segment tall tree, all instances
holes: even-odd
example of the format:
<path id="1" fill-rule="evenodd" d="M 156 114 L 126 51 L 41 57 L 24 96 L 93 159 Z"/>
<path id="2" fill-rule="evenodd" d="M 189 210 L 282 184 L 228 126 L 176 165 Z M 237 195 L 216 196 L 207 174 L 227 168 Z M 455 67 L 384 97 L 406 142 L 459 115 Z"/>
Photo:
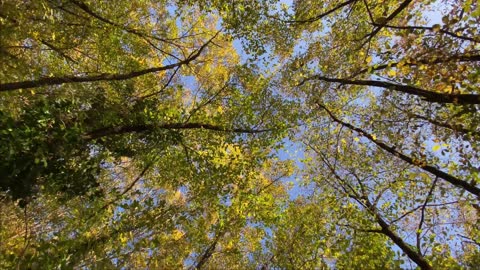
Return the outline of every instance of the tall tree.
<path id="1" fill-rule="evenodd" d="M 54 0 L 20 1 L 8 0 L 0 2 L 0 156 L 0 267 L 19 269 L 59 268 L 222 269 L 394 269 L 405 268 L 436 269 L 476 269 L 480 256 L 478 217 L 480 189 L 479 150 L 479 53 L 480 5 L 474 1 L 349 0 L 341 1 L 235 1 L 201 0 L 126 1 Z"/>

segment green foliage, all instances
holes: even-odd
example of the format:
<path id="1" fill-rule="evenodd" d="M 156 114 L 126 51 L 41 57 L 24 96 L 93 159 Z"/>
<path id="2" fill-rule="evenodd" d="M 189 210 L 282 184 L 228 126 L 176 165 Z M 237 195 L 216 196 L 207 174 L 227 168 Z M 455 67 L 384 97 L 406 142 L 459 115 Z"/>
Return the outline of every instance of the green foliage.
<path id="1" fill-rule="evenodd" d="M 5 1 L 0 2 L 0 180 L 0 268 L 12 269 L 182 269 L 396 269 L 416 267 L 423 269 L 476 269 L 479 259 L 478 199 L 480 195 L 479 69 L 478 38 L 480 6 L 474 1 L 315 1 L 221 1 L 217 0 L 127 1 Z"/>

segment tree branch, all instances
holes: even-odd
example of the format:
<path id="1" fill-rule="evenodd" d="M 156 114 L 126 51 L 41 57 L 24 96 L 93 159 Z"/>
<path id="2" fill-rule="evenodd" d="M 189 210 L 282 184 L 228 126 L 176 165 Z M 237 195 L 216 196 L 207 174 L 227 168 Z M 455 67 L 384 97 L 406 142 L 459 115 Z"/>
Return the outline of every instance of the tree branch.
<path id="1" fill-rule="evenodd" d="M 416 59 L 410 63 L 404 63 L 405 66 L 417 66 L 421 64 L 429 65 L 436 64 L 452 62 L 476 62 L 480 61 L 480 55 L 472 55 L 465 54 L 461 55 L 453 55 L 449 57 L 438 57 L 434 59 L 422 59 L 418 60 Z M 353 74 L 350 78 L 352 78 L 356 76 L 367 72 L 370 70 L 374 71 L 386 69 L 387 68 L 396 67 L 401 62 L 392 63 L 372 66 L 363 69 Z"/>
<path id="2" fill-rule="evenodd" d="M 422 255 L 417 252 L 404 242 L 402 238 L 393 231 L 388 224 L 381 216 L 378 212 L 377 208 L 369 201 L 368 197 L 358 197 L 358 194 L 350 187 L 355 194 L 350 194 L 343 185 L 347 183 L 335 172 L 331 166 L 329 166 L 327 161 L 326 164 L 331 172 L 342 184 L 340 184 L 345 194 L 358 202 L 366 208 L 375 218 L 377 222 L 380 226 L 381 230 L 373 229 L 367 231 L 374 233 L 381 233 L 388 237 L 413 261 L 422 269 L 430 270 L 432 268 Z M 326 161 L 324 158 L 324 163 Z"/>
<path id="3" fill-rule="evenodd" d="M 54 51 L 62 57 L 74 63 L 77 63 L 77 61 L 76 61 L 62 51 L 62 49 L 58 48 L 52 44 L 48 42 L 45 40 L 40 40 L 40 42 L 49 48 Z"/>
<path id="4" fill-rule="evenodd" d="M 272 131 L 272 129 L 264 129 L 258 130 L 254 129 L 234 128 L 229 128 L 203 123 L 166 123 L 168 124 L 156 125 L 133 125 L 125 126 L 107 127 L 98 129 L 90 132 L 84 135 L 83 139 L 87 140 L 92 140 L 104 137 L 106 136 L 119 135 L 127 133 L 139 133 L 148 132 L 152 131 L 156 129 L 170 129 L 174 130 L 183 129 L 202 129 L 221 132 L 242 133 L 252 134 L 261 133 Z"/>
<path id="5" fill-rule="evenodd" d="M 145 167 L 135 179 L 119 194 L 114 199 L 110 201 L 100 208 L 97 212 L 98 212 L 102 211 L 106 209 L 111 205 L 112 205 L 122 198 L 122 197 L 132 189 L 139 180 L 141 180 L 148 170 L 153 166 L 153 162 L 150 163 L 145 166 Z M 96 214 L 94 214 L 88 218 L 86 219 L 88 219 L 94 216 Z"/>
<path id="6" fill-rule="evenodd" d="M 424 206 L 422 204 L 411 209 L 395 219 L 390 221 L 391 224 L 395 223 L 401 220 L 407 216 L 411 214 L 412 214 Z M 456 204 L 460 202 L 458 201 L 455 201 L 451 202 L 436 204 L 427 204 L 426 207 L 442 207 L 447 205 Z"/>
<path id="7" fill-rule="evenodd" d="M 395 147 L 390 146 L 383 142 L 372 137 L 372 135 L 363 130 L 348 123 L 342 121 L 334 115 L 323 104 L 317 103 L 319 107 L 325 110 L 332 119 L 334 121 L 352 130 L 357 132 L 371 141 L 382 149 L 391 154 L 398 157 L 409 164 L 420 168 L 438 177 L 443 179 L 448 182 L 457 187 L 467 191 L 476 196 L 480 198 L 480 188 L 476 187 L 476 186 L 438 169 L 432 165 L 428 165 L 418 161 L 411 157 L 406 155 L 401 152 L 396 150 Z"/>
<path id="8" fill-rule="evenodd" d="M 195 265 L 190 269 L 201 269 L 212 255 L 220 238 L 220 234 L 216 236 L 214 240 L 203 253 L 202 255 Z"/>
<path id="9" fill-rule="evenodd" d="M 412 113 L 406 113 L 410 115 L 410 116 L 423 120 L 435 126 L 443 127 L 451 130 L 455 132 L 459 132 L 465 134 L 470 134 L 476 136 L 480 136 L 480 132 L 479 132 L 475 130 L 469 130 L 463 127 L 462 125 L 458 124 L 457 125 L 446 123 L 448 122 L 441 122 L 418 114 Z"/>
<path id="10" fill-rule="evenodd" d="M 429 191 L 421 208 L 421 216 L 419 224 L 417 229 L 416 236 L 416 241 L 417 249 L 420 254 L 422 254 L 421 247 L 421 233 L 424 221 L 425 211 L 428 202 L 432 196 L 432 195 L 438 179 L 438 177 L 436 177 Z"/>
<path id="11" fill-rule="evenodd" d="M 175 45 L 177 45 L 167 39 L 163 39 L 156 36 L 154 36 L 139 32 L 139 31 L 134 29 L 128 28 L 118 23 L 112 21 L 108 19 L 101 16 L 88 7 L 84 2 L 75 0 L 70 0 L 70 3 L 71 2 L 82 10 L 89 15 L 105 23 L 121 29 L 129 33 L 133 34 L 142 38 L 150 38 L 163 42 Z"/>
<path id="12" fill-rule="evenodd" d="M 170 76 L 166 83 L 163 85 L 161 89 L 152 93 L 148 94 L 144 96 L 139 97 L 138 99 L 141 100 L 149 98 L 153 96 L 161 94 L 170 84 L 180 68 L 180 66 L 178 66 L 173 72 Z"/>
<path id="13" fill-rule="evenodd" d="M 405 0 L 405 1 L 401 3 L 399 7 L 391 14 L 386 18 L 385 19 L 382 23 L 377 25 L 375 29 L 370 33 L 363 37 L 368 39 L 359 47 L 362 47 L 372 39 L 386 24 L 392 20 L 402 11 L 406 8 L 408 7 L 408 5 L 414 0 Z"/>
<path id="14" fill-rule="evenodd" d="M 473 42 L 477 43 L 480 42 L 480 39 L 471 37 L 463 36 L 457 34 L 453 32 L 443 29 L 438 29 L 438 30 L 433 27 L 421 26 L 397 26 L 385 24 L 384 23 L 383 27 L 392 29 L 407 30 L 414 31 L 412 30 L 427 31 L 431 31 L 435 32 L 437 31 L 443 34 L 449 35 L 450 36 L 456 38 Z M 380 24 L 373 22 L 372 24 L 376 26 L 380 26 Z"/>
<path id="15" fill-rule="evenodd" d="M 458 236 L 462 238 L 470 240 L 467 242 L 477 245 L 477 247 L 480 247 L 480 242 L 476 241 L 473 239 L 467 236 L 461 234 L 457 234 Z"/>
<path id="16" fill-rule="evenodd" d="M 127 73 L 106 73 L 90 76 L 77 76 L 49 77 L 36 80 L 6 83 L 0 84 L 0 92 L 12 91 L 13 90 L 33 88 L 45 86 L 59 85 L 69 83 L 95 82 L 98 81 L 115 81 L 131 79 L 137 77 L 148 74 L 175 68 L 183 65 L 187 65 L 194 60 L 199 57 L 201 53 L 207 46 L 220 32 L 217 32 L 213 37 L 204 44 L 197 50 L 191 53 L 189 57 L 183 60 L 173 64 L 157 67 L 134 71 Z"/>
<path id="17" fill-rule="evenodd" d="M 300 86 L 306 82 L 312 80 L 319 80 L 327 82 L 338 83 L 352 85 L 360 85 L 378 87 L 395 91 L 409 94 L 414 95 L 420 97 L 425 101 L 445 104 L 480 104 L 480 95 L 476 94 L 444 94 L 426 90 L 412 86 L 393 83 L 385 81 L 365 80 L 353 80 L 337 78 L 333 78 L 325 77 L 320 75 L 316 75 L 305 79 L 297 85 Z"/>
<path id="18" fill-rule="evenodd" d="M 375 215 L 378 223 L 382 229 L 382 233 L 392 240 L 404 253 L 422 269 L 427 270 L 433 269 L 428 262 L 424 257 L 409 246 L 408 244 L 404 242 L 402 238 L 396 234 L 379 214 L 375 210 Z"/>
<path id="19" fill-rule="evenodd" d="M 356 2 L 358 0 L 349 0 L 347 1 L 342 3 L 329 10 L 318 15 L 317 16 L 302 20 L 289 20 L 283 22 L 290 23 L 296 23 L 298 24 L 309 23 L 317 21 L 329 15 L 346 6 Z"/>

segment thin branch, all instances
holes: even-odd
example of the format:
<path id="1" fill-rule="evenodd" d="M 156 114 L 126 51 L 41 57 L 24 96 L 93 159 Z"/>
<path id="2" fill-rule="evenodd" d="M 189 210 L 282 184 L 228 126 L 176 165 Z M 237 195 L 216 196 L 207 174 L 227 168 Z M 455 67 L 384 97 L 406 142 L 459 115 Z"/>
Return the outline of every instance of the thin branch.
<path id="1" fill-rule="evenodd" d="M 69 56 L 64 53 L 60 48 L 58 48 L 52 44 L 44 40 L 40 40 L 40 42 L 49 48 L 54 51 L 61 56 L 69 61 L 74 62 L 72 63 L 77 63 L 77 61 L 76 61 Z"/>
<path id="2" fill-rule="evenodd" d="M 404 253 L 422 269 L 427 270 L 433 269 L 429 263 L 421 254 L 417 252 L 413 249 L 405 242 L 403 240 L 398 234 L 394 232 L 381 216 L 377 212 L 376 215 L 377 222 L 382 229 L 383 234 L 390 238 Z"/>
<path id="3" fill-rule="evenodd" d="M 418 59 L 413 60 L 409 63 L 403 63 L 403 65 L 408 66 L 417 66 L 422 64 L 426 65 L 430 65 L 443 63 L 456 62 L 476 62 L 480 61 L 480 55 L 471 54 L 463 54 L 461 55 L 453 55 L 449 57 L 436 57 L 432 59 Z M 371 66 L 363 69 L 355 73 L 348 78 L 352 78 L 364 73 L 368 72 L 369 70 L 374 71 L 382 70 L 384 69 L 398 66 L 401 62 L 394 62 L 396 63 L 391 63 L 379 65 Z"/>
<path id="4" fill-rule="evenodd" d="M 453 125 L 446 122 L 441 122 L 418 114 L 410 113 L 406 112 L 413 117 L 424 120 L 428 122 L 433 125 L 446 128 L 451 130 L 455 132 L 459 132 L 465 134 L 469 134 L 477 136 L 480 136 L 480 132 L 473 130 L 469 130 L 460 125 Z"/>
<path id="5" fill-rule="evenodd" d="M 448 182 L 457 187 L 467 191 L 475 196 L 480 197 L 480 189 L 474 185 L 466 181 L 462 180 L 439 169 L 431 165 L 425 164 L 424 162 L 417 160 L 398 151 L 393 147 L 388 145 L 382 141 L 376 139 L 370 134 L 363 130 L 348 123 L 344 122 L 338 118 L 329 110 L 325 106 L 321 104 L 317 103 L 317 105 L 328 113 L 332 120 L 352 130 L 357 132 L 368 139 L 382 149 L 391 154 L 398 157 L 404 161 L 408 163 L 432 174 L 443 179 Z"/>
<path id="6" fill-rule="evenodd" d="M 320 157 L 322 161 L 327 167 L 332 175 L 341 183 L 340 186 L 343 191 L 348 197 L 353 199 L 363 206 L 366 207 L 366 206 L 362 200 L 363 199 L 368 199 L 363 197 L 358 193 L 358 192 L 339 175 L 338 174 L 336 168 L 333 167 L 330 163 L 325 155 L 308 142 L 304 142 L 305 145 L 309 147 Z M 353 193 L 351 193 L 347 190 L 347 186 L 348 188 Z"/>
<path id="7" fill-rule="evenodd" d="M 422 208 L 423 205 L 418 205 L 420 206 L 415 207 L 401 215 L 401 216 L 391 221 L 390 224 L 396 223 L 397 222 L 401 220 L 407 216 L 415 212 L 419 209 Z M 459 203 L 459 201 L 452 201 L 454 202 L 450 202 L 438 204 L 427 204 L 426 207 L 440 207 L 448 205 L 455 204 Z"/>
<path id="8" fill-rule="evenodd" d="M 325 17 L 341 9 L 346 6 L 347 6 L 356 2 L 358 0 L 349 0 L 347 1 L 342 3 L 327 11 L 313 17 L 307 19 L 301 20 L 286 20 L 282 22 L 291 23 L 295 23 L 299 24 L 308 23 L 314 22 L 320 20 Z"/>
<path id="9" fill-rule="evenodd" d="M 363 37 L 368 39 L 367 40 L 363 42 L 361 46 L 359 47 L 363 47 L 366 43 L 369 43 L 374 36 L 387 24 L 397 16 L 401 12 L 406 8 L 407 8 L 410 3 L 414 1 L 412 0 L 407 0 L 403 2 L 402 2 L 396 10 L 386 18 L 385 19 L 382 23 L 377 25 L 375 29 L 370 33 Z"/>
<path id="10" fill-rule="evenodd" d="M 137 30 L 129 28 L 126 27 L 101 16 L 92 10 L 84 3 L 80 1 L 74 0 L 70 0 L 70 1 L 86 13 L 91 16 L 105 23 L 119 28 L 127 32 L 138 36 L 142 38 L 150 38 L 177 46 L 177 44 L 176 44 L 171 41 L 167 39 L 159 38 L 159 37 L 142 33 Z"/>
<path id="11" fill-rule="evenodd" d="M 462 238 L 470 240 L 467 242 L 477 245 L 479 248 L 480 246 L 480 242 L 476 241 L 475 240 L 471 238 L 461 234 L 457 234 L 458 236 Z"/>
<path id="12" fill-rule="evenodd" d="M 19 270 L 21 265 L 21 261 L 23 260 L 25 253 L 29 245 L 28 230 L 28 218 L 27 211 L 28 203 L 24 208 L 24 223 L 25 229 L 24 227 L 25 232 L 24 239 L 24 246 L 19 256 L 17 264 L 16 269 Z"/>
<path id="13" fill-rule="evenodd" d="M 363 2 L 365 6 L 370 19 L 373 24 L 375 21 L 369 7 L 367 2 L 365 1 L 367 0 L 363 0 Z"/>
<path id="14" fill-rule="evenodd" d="M 87 218 L 87 220 L 91 218 L 97 214 L 97 213 L 102 211 L 106 209 L 110 206 L 114 204 L 119 200 L 134 187 L 139 180 L 141 180 L 148 170 L 153 166 L 153 162 L 149 163 L 145 167 L 135 179 L 119 194 L 112 200 L 108 202 L 93 214 Z"/>
<path id="15" fill-rule="evenodd" d="M 168 80 L 162 87 L 159 91 L 154 91 L 156 92 L 143 96 L 140 97 L 137 99 L 141 100 L 146 99 L 151 97 L 162 93 L 170 84 L 180 68 L 180 66 L 176 68 L 175 68 L 174 72 L 171 75 Z"/>
<path id="16" fill-rule="evenodd" d="M 185 122 L 188 122 L 194 114 L 200 110 L 202 108 L 213 102 L 229 85 L 229 84 L 227 81 L 221 88 L 205 101 L 201 103 L 196 107 L 191 110 L 188 114 L 187 118 L 186 118 Z"/>
<path id="17" fill-rule="evenodd" d="M 276 183 L 283 178 L 287 176 L 286 174 L 283 174 L 279 176 L 274 179 L 269 183 L 259 189 L 257 193 L 256 191 L 256 195 L 258 195 L 267 189 L 271 186 Z"/>
<path id="18" fill-rule="evenodd" d="M 462 36 L 450 31 L 443 29 L 437 29 L 433 27 L 421 26 L 397 26 L 385 24 L 383 27 L 392 29 L 407 30 L 414 31 L 412 30 L 427 31 L 431 31 L 435 32 L 437 31 L 443 34 L 449 35 L 450 36 L 456 38 L 473 42 L 477 43 L 480 42 L 480 39 L 472 37 Z M 372 24 L 376 26 L 380 26 L 380 24 L 373 22 Z"/>
<path id="19" fill-rule="evenodd" d="M 403 240 L 398 234 L 393 231 L 385 220 L 381 216 L 378 212 L 375 206 L 371 204 L 367 197 L 361 197 L 361 200 L 357 195 L 353 195 L 347 192 L 346 188 L 341 185 L 346 195 L 354 199 L 362 205 L 371 213 L 374 215 L 377 222 L 380 225 L 381 229 L 380 231 L 375 230 L 371 232 L 379 233 L 378 232 L 383 234 L 392 240 L 404 253 L 422 269 L 427 270 L 431 270 L 432 268 L 422 255 L 417 252 L 413 249 L 406 243 Z M 327 161 L 326 164 L 334 176 L 342 183 L 346 184 L 346 182 L 329 166 Z M 352 191 L 356 194 L 352 187 L 349 186 Z M 325 164 L 325 158 L 324 161 Z"/>

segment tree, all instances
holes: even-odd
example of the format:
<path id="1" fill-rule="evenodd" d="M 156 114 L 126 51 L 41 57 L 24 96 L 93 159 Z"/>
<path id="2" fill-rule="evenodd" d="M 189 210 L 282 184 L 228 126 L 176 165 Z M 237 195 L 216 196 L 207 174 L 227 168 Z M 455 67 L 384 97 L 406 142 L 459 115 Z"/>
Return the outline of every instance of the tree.
<path id="1" fill-rule="evenodd" d="M 416 266 L 421 269 L 474 268 L 479 257 L 478 200 L 480 195 L 479 176 L 479 52 L 480 6 L 472 1 L 378 1 L 374 0 L 318 1 L 251 1 L 183 0 L 110 2 L 82 0 L 43 0 L 22 2 L 9 0 L 0 3 L 0 71 L 0 208 L 0 267 L 22 269 L 54 268 L 253 269 L 395 269 Z M 286 156 L 288 151 L 299 152 L 302 158 Z"/>
<path id="2" fill-rule="evenodd" d="M 439 4 L 446 10 L 441 14 L 443 23 L 431 25 L 422 14 L 431 4 L 420 1 L 391 1 L 388 5 L 373 1 L 317 2 L 318 9 L 310 8 L 315 4 L 311 0 L 306 7 L 300 0 L 294 6 L 290 16 L 275 16 L 276 20 L 302 33 L 295 42 L 299 48 L 286 63 L 285 82 L 304 99 L 311 117 L 301 139 L 312 154 L 311 168 L 315 174 L 322 175 L 319 179 L 311 178 L 322 191 L 328 186 L 335 188 L 337 196 L 346 198 L 344 202 L 347 206 L 352 203 L 371 217 L 369 223 L 358 223 L 353 216 L 348 224 L 362 231 L 384 235 L 423 270 L 440 267 L 451 268 L 462 263 L 461 259 L 452 258 L 451 250 L 458 250 L 454 246 L 459 236 L 455 231 L 469 231 L 477 217 L 464 211 L 474 211 L 479 193 L 476 149 L 478 117 L 478 40 L 474 37 L 478 27 L 478 6 L 465 2 Z M 449 258 L 442 261 L 439 256 Z"/>
<path id="3" fill-rule="evenodd" d="M 22 3 L 8 1 L 2 3 L 2 54 L 6 60 L 2 72 L 2 168 L 1 187 L 5 197 L 5 209 L 2 213 L 2 258 L 5 267 L 78 267 L 85 265 L 108 267 L 127 265 L 134 267 L 180 267 L 189 256 L 201 254 L 210 241 L 211 234 L 218 235 L 219 247 L 226 233 L 233 234 L 244 226 L 249 212 L 242 210 L 236 220 L 230 221 L 233 209 L 263 200 L 255 186 L 269 185 L 269 179 L 260 177 L 260 172 L 271 170 L 261 165 L 284 131 L 282 118 L 288 116 L 283 109 L 292 106 L 282 102 L 269 86 L 268 79 L 254 80 L 251 69 L 238 63 L 238 57 L 228 36 L 216 29 L 218 17 L 203 15 L 196 7 L 177 5 L 172 12 L 165 2 L 143 2 L 125 3 L 112 7 L 106 3 L 71 1 L 39 1 Z M 228 205 L 238 198 L 247 202 Z M 23 210 L 10 206 L 15 201 Z M 280 185 L 275 190 L 282 194 Z"/>

